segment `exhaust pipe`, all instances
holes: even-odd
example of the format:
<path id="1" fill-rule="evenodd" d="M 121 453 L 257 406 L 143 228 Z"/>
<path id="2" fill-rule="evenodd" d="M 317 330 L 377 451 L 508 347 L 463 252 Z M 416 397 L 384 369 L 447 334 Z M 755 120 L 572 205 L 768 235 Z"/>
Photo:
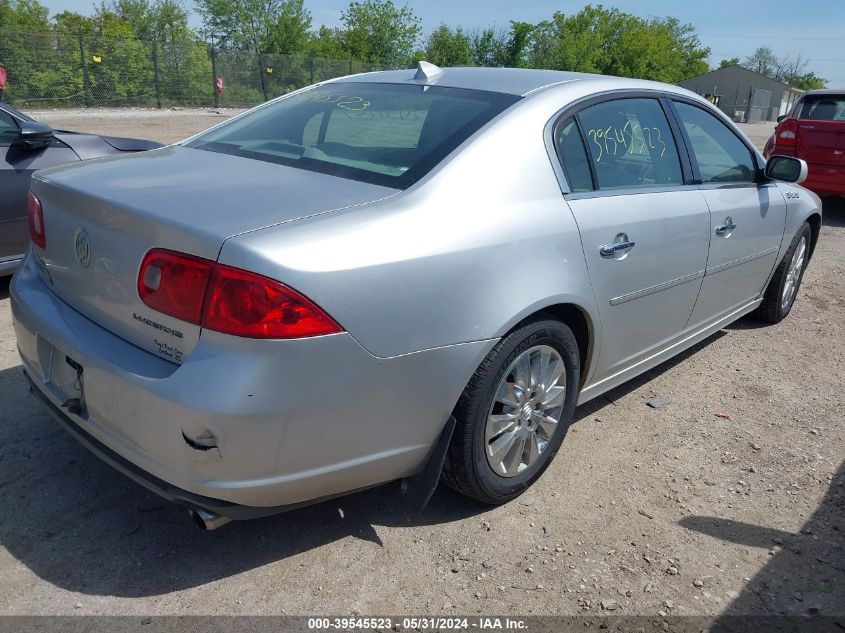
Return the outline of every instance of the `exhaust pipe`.
<path id="1" fill-rule="evenodd" d="M 191 518 L 196 525 L 201 529 L 207 531 L 214 530 L 230 522 L 231 519 L 202 508 L 190 508 L 188 511 Z"/>

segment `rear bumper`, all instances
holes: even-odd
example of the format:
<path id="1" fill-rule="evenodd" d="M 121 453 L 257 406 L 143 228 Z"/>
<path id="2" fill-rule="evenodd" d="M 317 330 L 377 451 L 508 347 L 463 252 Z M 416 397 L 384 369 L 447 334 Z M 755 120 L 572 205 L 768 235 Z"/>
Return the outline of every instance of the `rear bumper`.
<path id="1" fill-rule="evenodd" d="M 256 516 L 412 475 L 421 469 L 465 384 L 494 342 L 488 341 L 450 346 L 387 359 L 373 357 L 348 334 L 284 341 L 259 341 L 206 332 L 182 366 L 172 364 L 130 344 L 97 325 L 57 298 L 40 278 L 31 259 L 27 257 L 11 283 L 11 305 L 18 346 L 25 371 L 34 388 L 60 422 L 97 455 L 148 488 L 173 501 L 202 507 L 234 519 Z M 69 394 L 52 372 L 68 358 L 83 368 L 81 383 L 85 407 L 78 415 L 60 407 Z M 185 440 L 211 437 L 216 446 L 209 448 Z"/>

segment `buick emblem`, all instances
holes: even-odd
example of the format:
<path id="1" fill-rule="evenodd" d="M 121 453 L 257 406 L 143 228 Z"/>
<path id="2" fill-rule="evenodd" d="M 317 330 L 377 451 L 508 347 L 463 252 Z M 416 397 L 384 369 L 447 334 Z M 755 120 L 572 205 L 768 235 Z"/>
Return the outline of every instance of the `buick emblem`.
<path id="1" fill-rule="evenodd" d="M 91 258 L 91 250 L 89 238 L 87 232 L 83 229 L 78 229 L 75 235 L 75 250 L 77 259 L 79 263 L 83 268 L 87 268 L 90 264 Z"/>

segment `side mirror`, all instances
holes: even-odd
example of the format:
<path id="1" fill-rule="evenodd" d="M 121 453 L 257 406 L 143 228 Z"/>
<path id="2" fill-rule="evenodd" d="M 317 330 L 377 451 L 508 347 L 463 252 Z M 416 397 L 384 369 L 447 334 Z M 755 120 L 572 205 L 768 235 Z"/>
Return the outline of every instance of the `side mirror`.
<path id="1" fill-rule="evenodd" d="M 29 150 L 34 150 L 42 148 L 48 145 L 54 138 L 54 130 L 47 124 L 35 121 L 20 121 L 20 142 L 23 147 Z"/>
<path id="2" fill-rule="evenodd" d="M 777 123 L 779 123 L 783 121 L 784 119 L 788 118 L 788 115 L 779 115 L 776 119 Z"/>
<path id="3" fill-rule="evenodd" d="M 799 184 L 806 180 L 808 173 L 808 165 L 804 160 L 793 157 L 785 156 L 771 156 L 766 163 L 765 174 L 768 178 L 780 181 Z"/>

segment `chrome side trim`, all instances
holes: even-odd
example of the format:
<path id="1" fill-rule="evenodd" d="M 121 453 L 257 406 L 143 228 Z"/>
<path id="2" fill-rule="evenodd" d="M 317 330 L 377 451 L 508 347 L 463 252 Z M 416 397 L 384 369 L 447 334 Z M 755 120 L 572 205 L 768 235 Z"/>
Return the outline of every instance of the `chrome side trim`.
<path id="1" fill-rule="evenodd" d="M 610 299 L 610 304 L 614 306 L 639 298 L 686 283 L 700 279 L 705 275 L 705 270 L 695 273 L 650 287 L 617 297 Z"/>
<path id="2" fill-rule="evenodd" d="M 577 405 L 581 405 L 624 383 L 680 353 L 757 308 L 762 303 L 762 298 L 757 298 L 716 321 L 697 330 L 687 335 L 652 355 L 618 372 L 595 383 L 585 386 L 580 392 Z"/>
<path id="3" fill-rule="evenodd" d="M 779 247 L 775 247 L 729 262 L 707 269 L 704 276 L 707 276 L 732 268 L 773 253 L 779 250 Z"/>
<path id="4" fill-rule="evenodd" d="M 8 274 L 12 274 L 21 262 L 22 262 L 24 255 L 20 255 L 18 256 L 14 256 L 13 258 L 0 261 L 0 276 Z"/>

